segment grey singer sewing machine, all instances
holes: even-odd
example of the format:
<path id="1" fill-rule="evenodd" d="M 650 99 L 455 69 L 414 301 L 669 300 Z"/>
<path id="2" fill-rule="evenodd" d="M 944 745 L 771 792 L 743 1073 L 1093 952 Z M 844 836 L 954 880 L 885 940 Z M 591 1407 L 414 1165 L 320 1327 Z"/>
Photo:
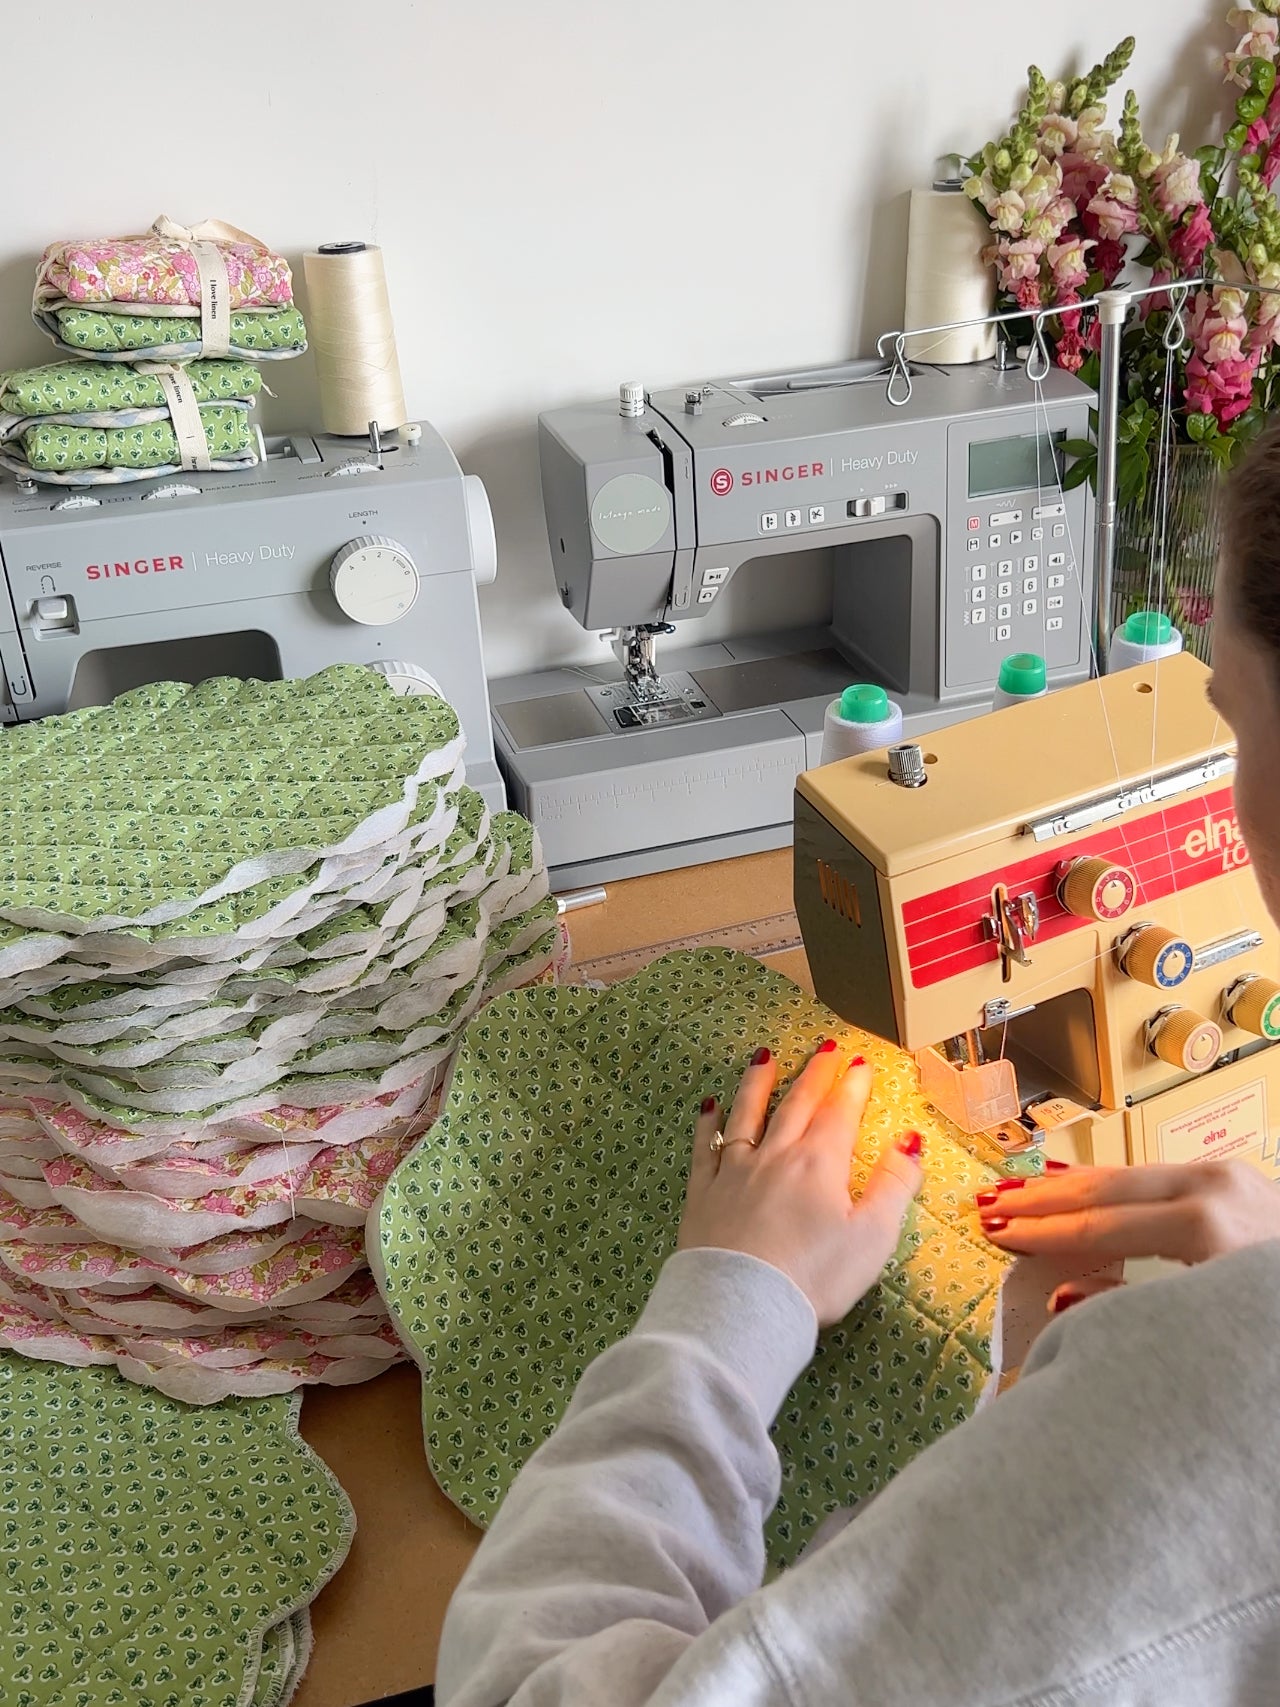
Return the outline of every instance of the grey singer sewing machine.
<path id="1" fill-rule="evenodd" d="M 496 574 L 496 552 L 487 495 L 478 477 L 464 476 L 449 447 L 430 426 L 420 423 L 368 442 L 296 434 L 266 441 L 266 461 L 249 471 L 187 474 L 81 491 L 7 481 L 0 488 L 0 724 L 108 701 L 123 690 L 159 679 L 197 681 L 220 674 L 273 679 L 303 676 L 334 663 L 372 663 L 402 692 L 421 691 L 434 680 L 459 713 L 467 740 L 467 776 L 494 810 L 505 806 L 486 699 L 476 586 Z"/>
<path id="2" fill-rule="evenodd" d="M 853 364 L 650 393 L 628 384 L 615 401 L 554 410 L 539 421 L 543 498 L 560 598 L 584 628 L 610 630 L 618 667 L 550 670 L 490 684 L 498 754 L 515 805 L 537 824 L 556 882 L 566 884 L 669 868 L 785 844 L 791 839 L 793 780 L 819 757 L 825 705 L 853 680 L 875 681 L 903 705 L 908 736 L 988 710 L 1001 658 L 1020 649 L 1043 653 L 1055 688 L 1089 676 L 1094 559 L 1087 489 L 1061 490 L 1063 439 L 1087 437 L 1091 392 L 1059 369 L 1034 386 L 1022 370 L 989 366 L 913 370 L 910 400 L 892 403 L 880 364 Z M 708 636 L 657 658 L 657 639 L 695 618 L 707 619 Z"/>

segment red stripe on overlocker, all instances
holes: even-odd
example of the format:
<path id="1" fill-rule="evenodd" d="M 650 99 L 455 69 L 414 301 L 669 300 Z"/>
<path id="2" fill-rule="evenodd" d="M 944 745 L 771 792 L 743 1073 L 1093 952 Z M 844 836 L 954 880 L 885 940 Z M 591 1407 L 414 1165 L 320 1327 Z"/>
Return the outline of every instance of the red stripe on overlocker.
<path id="1" fill-rule="evenodd" d="M 983 920 L 991 912 L 992 891 L 1000 883 L 1012 894 L 1033 893 L 1041 911 L 1037 941 L 1053 940 L 1094 922 L 1069 914 L 1058 899 L 1057 885 L 1064 854 L 1047 845 L 1031 857 L 907 902 L 901 909 L 913 985 L 922 988 L 998 960 L 998 946 L 986 937 Z M 1067 858 L 1104 857 L 1133 871 L 1138 883 L 1138 897 L 1131 915 L 1179 890 L 1192 887 L 1250 863 L 1234 811 L 1232 790 L 1229 786 L 1210 795 L 1181 802 L 1110 828 L 1071 846 Z"/>

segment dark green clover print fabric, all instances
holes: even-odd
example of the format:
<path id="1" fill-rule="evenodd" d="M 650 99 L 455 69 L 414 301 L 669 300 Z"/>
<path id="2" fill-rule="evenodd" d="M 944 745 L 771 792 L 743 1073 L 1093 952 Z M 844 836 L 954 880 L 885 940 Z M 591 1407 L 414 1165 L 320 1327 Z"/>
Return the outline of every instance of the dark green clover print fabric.
<path id="1" fill-rule="evenodd" d="M 914 1064 L 899 1048 L 845 1025 L 791 982 L 741 955 L 710 949 L 672 955 L 603 994 L 573 987 L 514 992 L 495 1001 L 469 1026 L 441 1118 L 391 1178 L 377 1215 L 370 1255 L 396 1325 L 423 1369 L 424 1436 L 432 1469 L 444 1492 L 478 1523 L 488 1523 L 521 1464 L 555 1426 L 586 1364 L 631 1327 L 676 1236 L 696 1105 L 708 1093 L 729 1099 L 753 1049 L 771 1046 L 786 1083 L 827 1035 L 874 1064 L 875 1085 L 851 1182 L 855 1192 L 882 1145 L 912 1127 L 926 1135 L 926 1181 L 894 1261 L 870 1296 L 821 1345 L 783 1407 L 774 1432 L 783 1467 L 782 1494 L 766 1536 L 773 1569 L 790 1564 L 826 1514 L 873 1494 L 923 1447 L 973 1413 L 992 1372 L 991 1334 L 1005 1259 L 978 1236 L 971 1196 L 1003 1171 L 975 1158 L 962 1135 L 922 1102 Z"/>

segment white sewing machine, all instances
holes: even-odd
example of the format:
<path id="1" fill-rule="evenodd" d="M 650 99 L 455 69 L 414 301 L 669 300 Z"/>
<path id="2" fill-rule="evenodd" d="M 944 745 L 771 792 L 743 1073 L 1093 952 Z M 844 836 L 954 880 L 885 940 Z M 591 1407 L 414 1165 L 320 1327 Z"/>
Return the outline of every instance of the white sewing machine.
<path id="1" fill-rule="evenodd" d="M 76 492 L 5 481 L 0 488 L 0 723 L 12 723 L 107 701 L 124 690 L 158 679 L 197 681 L 220 674 L 272 679 L 306 675 L 334 663 L 366 663 L 386 673 L 400 692 L 420 691 L 434 680 L 459 713 L 467 739 L 467 778 L 494 810 L 505 807 L 505 792 L 496 766 L 483 667 L 477 589 L 496 574 L 496 547 L 487 496 L 478 477 L 464 476 L 450 448 L 430 426 L 421 423 L 369 442 L 296 434 L 266 440 L 267 459 L 256 469 L 235 473 L 197 473 Z"/>

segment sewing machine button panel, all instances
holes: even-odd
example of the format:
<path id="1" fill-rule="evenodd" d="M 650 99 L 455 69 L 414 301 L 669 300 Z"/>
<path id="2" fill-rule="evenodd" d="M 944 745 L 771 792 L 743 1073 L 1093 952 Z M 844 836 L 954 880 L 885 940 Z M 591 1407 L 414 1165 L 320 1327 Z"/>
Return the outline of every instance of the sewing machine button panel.
<path id="1" fill-rule="evenodd" d="M 986 588 L 983 586 L 976 586 L 971 589 L 971 599 L 974 604 L 980 604 L 985 603 L 986 597 Z"/>
<path id="2" fill-rule="evenodd" d="M 1012 618 L 1012 606 L 1009 604 L 1000 604 L 997 609 L 997 617 L 999 621 L 1003 622 Z"/>
<path id="3" fill-rule="evenodd" d="M 824 523 L 825 519 L 825 507 L 820 506 L 810 506 L 808 512 L 809 525 L 820 525 Z"/>
<path id="4" fill-rule="evenodd" d="M 1065 553 L 1060 552 L 1050 553 L 1047 559 L 1047 564 L 1050 569 L 1060 568 L 1065 567 L 1066 561 Z"/>
<path id="5" fill-rule="evenodd" d="M 1011 575 L 1014 571 L 1014 560 L 1000 560 L 997 565 L 1000 575 Z"/>
<path id="6" fill-rule="evenodd" d="M 1022 510 L 1014 510 L 1006 512 L 992 513 L 989 519 L 989 525 L 994 528 L 1005 526 L 1014 526 L 1022 522 L 1023 514 Z"/>
<path id="7" fill-rule="evenodd" d="M 1038 506 L 1033 509 L 1032 516 L 1034 520 L 1041 520 L 1064 516 L 1066 512 L 1064 502 L 1048 505 Z"/>
<path id="8" fill-rule="evenodd" d="M 1063 609 L 1065 601 L 1063 595 L 1053 595 L 1046 598 L 1046 609 L 1050 611 L 1059 610 Z"/>
<path id="9" fill-rule="evenodd" d="M 1065 537 L 1065 526 L 1061 524 L 1056 524 L 1052 530 L 1052 536 L 1059 539 Z"/>
<path id="10" fill-rule="evenodd" d="M 1011 581 L 1001 581 L 997 587 L 997 596 L 1001 599 L 1007 599 L 1012 597 L 1013 588 Z"/>
<path id="11" fill-rule="evenodd" d="M 771 512 L 760 515 L 760 530 L 765 533 L 777 531 L 778 527 L 778 516 L 776 512 Z"/>
<path id="12" fill-rule="evenodd" d="M 972 538 L 967 541 L 967 551 L 970 553 L 976 553 L 981 547 L 981 541 L 975 538 Z"/>
<path id="13" fill-rule="evenodd" d="M 1002 543 L 1000 536 L 996 535 L 991 535 L 988 542 L 990 549 L 994 550 L 998 550 Z"/>
<path id="14" fill-rule="evenodd" d="M 802 524 L 802 512 L 798 509 L 790 509 L 785 512 L 784 521 L 785 525 L 788 529 L 793 528 L 799 528 Z"/>
<path id="15" fill-rule="evenodd" d="M 1022 612 L 1024 616 L 1028 616 L 1035 615 L 1037 610 L 1037 601 L 1034 599 L 1024 599 L 1022 606 Z"/>
<path id="16" fill-rule="evenodd" d="M 1065 622 L 1061 616 L 1047 618 L 1046 629 L 1049 632 L 1053 632 L 1062 631 Z"/>
<path id="17" fill-rule="evenodd" d="M 1011 545 L 1017 545 L 1022 543 L 1023 535 L 1021 531 L 1015 530 L 1010 533 L 1009 540 Z"/>
<path id="18" fill-rule="evenodd" d="M 997 641 L 1006 641 L 1010 639 L 1011 635 L 1011 628 L 1007 625 L 1002 625 L 996 629 L 995 633 Z"/>
<path id="19" fill-rule="evenodd" d="M 983 582 L 986 580 L 987 566 L 983 564 L 972 565 L 970 575 L 973 582 Z"/>
<path id="20" fill-rule="evenodd" d="M 699 592 L 697 598 L 698 604 L 708 604 L 713 601 L 716 595 L 716 589 L 713 587 L 704 587 Z"/>
<path id="21" fill-rule="evenodd" d="M 972 623 L 976 625 L 985 624 L 987 615 L 985 608 L 980 607 L 974 609 L 970 614 Z"/>
<path id="22" fill-rule="evenodd" d="M 978 532 L 981 528 L 981 518 L 977 516 L 968 517 L 967 526 L 969 532 Z"/>
<path id="23" fill-rule="evenodd" d="M 1047 577 L 1046 584 L 1049 589 L 1061 588 L 1065 585 L 1066 577 L 1061 574 L 1052 574 Z"/>
<path id="24" fill-rule="evenodd" d="M 1044 536 L 1044 532 L 1043 528 L 1038 527 L 1030 529 L 1030 536 L 1033 541 L 1038 541 L 1042 540 Z"/>
<path id="25" fill-rule="evenodd" d="M 727 567 L 719 567 L 704 571 L 702 578 L 703 587 L 719 587 L 728 579 L 729 571 Z"/>
<path id="26" fill-rule="evenodd" d="M 1023 568 L 1025 573 L 1032 574 L 1038 571 L 1039 567 L 1039 557 L 1035 555 L 1027 555 L 1023 561 Z"/>

